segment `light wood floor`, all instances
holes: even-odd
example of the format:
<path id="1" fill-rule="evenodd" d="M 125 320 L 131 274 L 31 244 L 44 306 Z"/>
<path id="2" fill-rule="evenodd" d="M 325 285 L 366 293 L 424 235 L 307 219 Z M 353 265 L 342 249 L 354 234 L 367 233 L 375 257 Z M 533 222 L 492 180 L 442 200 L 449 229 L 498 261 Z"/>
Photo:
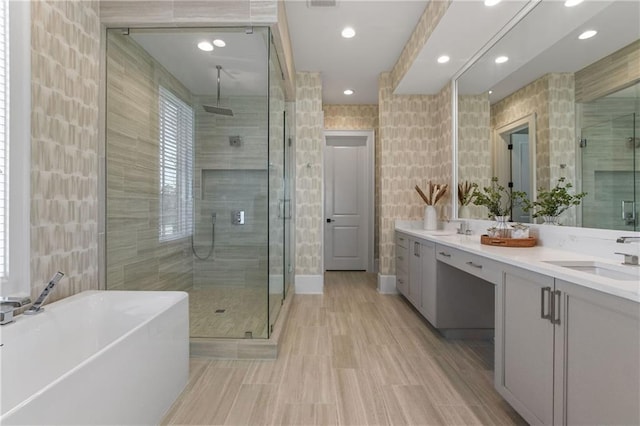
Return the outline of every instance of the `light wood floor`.
<path id="1" fill-rule="evenodd" d="M 226 361 L 192 358 L 188 386 L 165 418 L 163 424 L 218 425 L 422 425 L 527 424 L 494 390 L 492 382 L 493 347 L 489 342 L 447 341 L 418 316 L 400 296 L 382 296 L 376 292 L 375 275 L 361 272 L 333 272 L 325 274 L 325 295 L 295 295 L 278 359 L 274 361 Z"/>

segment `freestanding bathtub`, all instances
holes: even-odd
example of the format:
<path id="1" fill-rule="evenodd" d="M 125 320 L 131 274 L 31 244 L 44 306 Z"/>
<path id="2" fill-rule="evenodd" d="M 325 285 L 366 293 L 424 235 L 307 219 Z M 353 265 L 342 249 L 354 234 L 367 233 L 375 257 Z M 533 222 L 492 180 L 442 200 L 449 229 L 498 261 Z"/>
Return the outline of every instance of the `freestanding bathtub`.
<path id="1" fill-rule="evenodd" d="M 158 424 L 186 384 L 188 377 L 189 353 L 188 295 L 182 292 L 86 291 L 45 306 L 45 312 L 34 316 L 18 316 L 16 322 L 0 327 L 0 425 L 145 425 Z"/>

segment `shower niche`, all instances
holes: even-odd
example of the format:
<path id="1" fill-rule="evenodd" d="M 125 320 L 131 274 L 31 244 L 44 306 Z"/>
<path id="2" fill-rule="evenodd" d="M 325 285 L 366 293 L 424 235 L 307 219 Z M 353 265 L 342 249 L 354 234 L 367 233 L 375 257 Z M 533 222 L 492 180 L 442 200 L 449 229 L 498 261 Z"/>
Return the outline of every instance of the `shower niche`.
<path id="1" fill-rule="evenodd" d="M 292 262 L 284 240 L 290 236 L 290 221 L 281 216 L 280 205 L 290 184 L 284 162 L 287 156 L 284 84 L 268 28 L 256 28 L 249 34 L 243 28 L 209 28 L 108 30 L 106 56 L 107 81 L 106 158 L 106 285 L 108 290 L 179 290 L 189 292 L 191 338 L 268 338 L 278 317 L 291 277 L 283 272 Z M 207 52 L 197 48 L 199 41 L 223 39 L 227 45 Z"/>

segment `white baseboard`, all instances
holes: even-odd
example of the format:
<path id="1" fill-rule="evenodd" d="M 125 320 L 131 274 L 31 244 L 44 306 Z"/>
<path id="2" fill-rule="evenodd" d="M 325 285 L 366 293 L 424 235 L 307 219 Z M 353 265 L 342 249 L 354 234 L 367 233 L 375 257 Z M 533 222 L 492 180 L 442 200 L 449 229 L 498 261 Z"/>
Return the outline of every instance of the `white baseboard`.
<path id="1" fill-rule="evenodd" d="M 323 288 L 324 284 L 323 275 L 295 275 L 295 294 L 323 294 Z"/>
<path id="2" fill-rule="evenodd" d="M 381 294 L 398 294 L 396 286 L 396 275 L 386 275 L 378 274 L 377 291 Z"/>

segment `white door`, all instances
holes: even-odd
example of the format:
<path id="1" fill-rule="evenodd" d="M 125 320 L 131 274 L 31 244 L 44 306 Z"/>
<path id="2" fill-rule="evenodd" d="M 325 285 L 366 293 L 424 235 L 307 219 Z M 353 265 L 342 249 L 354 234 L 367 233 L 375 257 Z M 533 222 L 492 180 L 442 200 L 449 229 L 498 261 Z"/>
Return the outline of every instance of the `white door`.
<path id="1" fill-rule="evenodd" d="M 329 132 L 325 133 L 325 227 L 324 250 L 326 270 L 371 270 L 369 261 L 372 251 L 372 199 L 372 155 L 370 150 L 373 137 L 372 132 Z"/>

